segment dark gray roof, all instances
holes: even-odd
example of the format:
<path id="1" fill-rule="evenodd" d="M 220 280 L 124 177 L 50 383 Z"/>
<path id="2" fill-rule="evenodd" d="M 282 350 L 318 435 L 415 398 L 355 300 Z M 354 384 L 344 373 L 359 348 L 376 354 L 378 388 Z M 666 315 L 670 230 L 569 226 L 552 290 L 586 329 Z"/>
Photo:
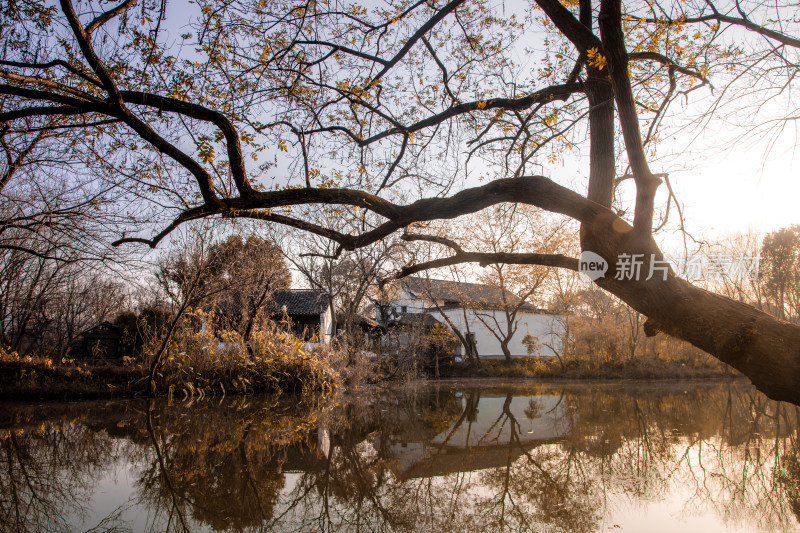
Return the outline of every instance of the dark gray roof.
<path id="1" fill-rule="evenodd" d="M 81 336 L 104 336 L 121 337 L 124 333 L 124 329 L 108 321 L 105 321 L 82 332 Z"/>
<path id="2" fill-rule="evenodd" d="M 289 316 L 312 315 L 319 315 L 327 309 L 330 299 L 328 293 L 323 290 L 313 290 L 296 289 L 292 290 L 286 290 L 276 291 L 273 296 L 275 313 L 283 313 L 285 306 L 286 312 Z"/>
<path id="3" fill-rule="evenodd" d="M 456 305 L 468 308 L 501 308 L 506 305 L 514 307 L 520 303 L 521 299 L 509 291 L 505 291 L 500 287 L 481 284 L 456 282 L 452 281 L 429 279 L 414 277 L 409 277 L 402 280 L 403 287 L 410 292 L 420 298 L 442 301 L 445 305 Z M 528 308 L 530 304 L 524 304 L 524 308 Z M 505 302 L 503 296 L 505 292 Z"/>

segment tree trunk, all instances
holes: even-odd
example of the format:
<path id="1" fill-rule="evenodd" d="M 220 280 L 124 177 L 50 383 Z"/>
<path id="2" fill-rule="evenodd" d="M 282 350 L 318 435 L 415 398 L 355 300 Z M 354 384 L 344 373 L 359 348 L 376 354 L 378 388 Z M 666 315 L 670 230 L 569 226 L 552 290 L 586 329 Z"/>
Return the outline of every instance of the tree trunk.
<path id="1" fill-rule="evenodd" d="M 642 254 L 647 262 L 652 254 L 659 261 L 663 256 L 653 240 L 637 238 L 629 225 L 610 212 L 604 216 L 599 216 L 590 224 L 582 225 L 582 248 L 599 254 L 609 263 L 609 269 L 605 276 L 595 281 L 599 286 L 614 294 L 648 318 L 644 326 L 646 335 L 653 336 L 659 331 L 685 340 L 745 374 L 758 389 L 773 399 L 800 404 L 800 327 L 771 316 L 751 306 L 707 291 L 694 286 L 670 272 L 664 280 L 659 272 L 647 281 L 646 263 L 639 280 L 615 280 L 617 258 L 622 254 Z"/>
<path id="2" fill-rule="evenodd" d="M 148 390 L 151 397 L 155 396 L 157 392 L 155 378 L 158 368 L 161 364 L 162 359 L 178 323 L 188 306 L 182 306 L 178 311 L 172 320 L 167 331 L 151 364 L 151 365 L 148 377 Z"/>
<path id="3" fill-rule="evenodd" d="M 510 363 L 513 359 L 512 355 L 509 350 L 508 345 L 510 341 L 510 336 L 500 342 L 501 349 L 506 361 Z"/>

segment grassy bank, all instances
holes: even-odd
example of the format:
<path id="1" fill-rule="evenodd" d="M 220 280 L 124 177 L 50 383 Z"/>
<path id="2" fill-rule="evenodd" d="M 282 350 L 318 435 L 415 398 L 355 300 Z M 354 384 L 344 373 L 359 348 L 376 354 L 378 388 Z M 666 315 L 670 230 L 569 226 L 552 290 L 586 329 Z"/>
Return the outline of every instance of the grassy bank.
<path id="1" fill-rule="evenodd" d="M 412 365 L 408 371 L 388 371 L 399 365 L 389 357 L 372 359 L 345 347 L 320 349 L 311 354 L 303 349 L 303 343 L 288 333 L 272 328 L 258 332 L 247 349 L 241 341 L 233 337 L 224 342 L 211 338 L 203 331 L 177 336 L 156 374 L 156 395 L 176 398 L 283 392 L 299 393 L 310 396 L 323 394 L 339 386 L 349 387 L 360 383 L 425 376 L 420 370 L 424 365 Z M 483 360 L 476 366 L 461 362 L 440 366 L 440 378 L 587 379 L 638 379 L 642 380 L 735 377 L 738 373 L 699 350 L 648 352 L 636 357 L 599 357 L 597 352 L 583 352 L 583 356 L 516 358 L 509 362 L 501 359 Z M 15 353 L 0 349 L 0 399 L 62 399 L 149 396 L 149 371 L 151 361 L 146 353 L 137 358 L 124 358 L 124 365 L 64 359 L 56 362 L 46 357 L 20 357 Z"/>
<path id="2" fill-rule="evenodd" d="M 158 395 L 175 397 L 288 392 L 310 395 L 323 394 L 343 383 L 342 366 L 331 360 L 331 353 L 311 355 L 299 352 L 271 358 L 251 357 L 208 359 L 198 366 L 199 358 L 176 357 L 169 360 L 158 374 Z M 123 365 L 65 362 L 57 365 L 44 358 L 15 358 L 6 356 L 0 360 L 0 399 L 58 399 L 103 398 L 148 396 L 147 368 L 139 364 Z M 441 367 L 441 378 L 579 379 L 639 379 L 644 380 L 737 377 L 738 373 L 724 365 L 702 365 L 682 363 L 656 364 L 652 361 L 606 362 L 592 365 L 578 359 L 566 360 L 563 365 L 555 358 L 517 358 L 510 362 L 498 359 L 483 360 L 478 368 L 463 362 Z"/>
<path id="3" fill-rule="evenodd" d="M 341 379 L 326 354 L 310 354 L 303 351 L 299 344 L 277 336 L 269 347 L 262 345 L 252 353 L 233 345 L 217 350 L 202 349 L 170 355 L 159 368 L 156 377 L 156 395 L 181 397 L 286 392 L 307 394 L 324 393 L 336 387 Z M 13 352 L 0 350 L 0 399 L 57 399 L 102 398 L 147 396 L 149 389 L 149 362 L 145 359 L 138 360 L 126 358 L 122 364 L 64 359 L 56 362 L 46 357 L 21 357 Z"/>
<path id="4" fill-rule="evenodd" d="M 129 397 L 146 392 L 146 372 L 139 368 L 128 366 L 66 362 L 55 365 L 49 358 L 36 358 L 26 357 L 15 360 L 10 357 L 5 357 L 0 360 L 0 399 L 62 399 Z"/>
<path id="5" fill-rule="evenodd" d="M 738 372 L 715 360 L 699 362 L 695 359 L 687 361 L 662 361 L 650 359 L 640 359 L 600 362 L 577 358 L 568 358 L 561 361 L 554 357 L 543 358 L 528 357 L 514 359 L 509 362 L 503 359 L 482 360 L 477 367 L 468 363 L 455 363 L 443 369 L 442 378 L 473 378 L 477 377 L 539 379 L 643 379 L 648 380 L 669 379 L 734 377 L 739 376 Z"/>

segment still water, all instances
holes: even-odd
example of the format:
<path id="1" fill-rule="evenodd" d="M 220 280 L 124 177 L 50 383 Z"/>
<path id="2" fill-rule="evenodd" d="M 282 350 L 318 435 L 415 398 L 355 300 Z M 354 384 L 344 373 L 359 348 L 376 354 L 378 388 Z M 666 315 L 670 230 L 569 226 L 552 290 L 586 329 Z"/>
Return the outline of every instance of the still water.
<path id="1" fill-rule="evenodd" d="M 797 407 L 770 401 L 742 382 L 598 383 L 558 383 L 510 384 L 470 381 L 365 389 L 326 400 L 302 402 L 288 398 L 233 398 L 196 401 L 110 401 L 61 404 L 4 404 L 0 414 L 0 531 L 297 531 L 458 531 L 651 531 L 800 531 L 800 445 Z"/>

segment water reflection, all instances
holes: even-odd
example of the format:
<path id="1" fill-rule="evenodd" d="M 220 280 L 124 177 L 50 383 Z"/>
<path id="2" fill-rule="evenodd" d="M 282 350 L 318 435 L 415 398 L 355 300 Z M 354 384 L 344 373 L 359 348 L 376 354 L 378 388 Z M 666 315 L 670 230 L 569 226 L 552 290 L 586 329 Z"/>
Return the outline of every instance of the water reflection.
<path id="1" fill-rule="evenodd" d="M 521 530 L 581 532 L 614 529 L 683 530 L 797 530 L 800 513 L 800 448 L 797 407 L 770 401 L 746 385 L 721 383 L 661 384 L 541 384 L 525 386 L 479 386 L 453 383 L 398 390 L 374 389 L 324 402 L 299 404 L 281 399 L 237 399 L 189 404 L 154 401 L 89 402 L 61 405 L 7 405 L 0 416 L 0 531 L 481 531 Z"/>

